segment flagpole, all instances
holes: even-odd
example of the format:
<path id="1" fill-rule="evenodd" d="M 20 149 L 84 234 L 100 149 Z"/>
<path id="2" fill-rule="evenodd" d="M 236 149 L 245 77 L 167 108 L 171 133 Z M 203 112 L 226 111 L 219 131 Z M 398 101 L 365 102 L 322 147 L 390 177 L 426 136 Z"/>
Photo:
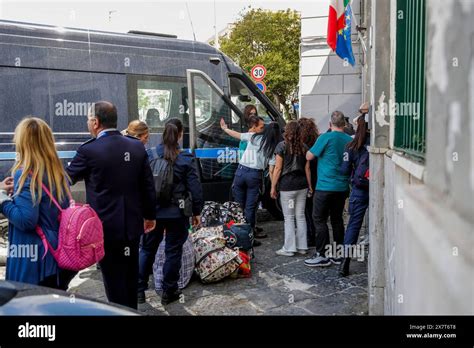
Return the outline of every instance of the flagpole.
<path id="1" fill-rule="evenodd" d="M 351 2 L 351 13 L 353 20 L 355 23 L 357 30 L 357 32 L 359 39 L 361 42 L 364 52 L 367 53 L 367 48 L 364 41 L 362 36 L 359 30 L 359 25 L 356 17 L 355 16 L 354 12 L 352 10 L 352 0 Z"/>

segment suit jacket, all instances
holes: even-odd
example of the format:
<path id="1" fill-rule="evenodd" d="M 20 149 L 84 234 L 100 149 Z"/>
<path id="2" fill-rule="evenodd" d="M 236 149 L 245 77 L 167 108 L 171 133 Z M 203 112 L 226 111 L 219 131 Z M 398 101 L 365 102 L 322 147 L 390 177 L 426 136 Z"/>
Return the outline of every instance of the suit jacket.
<path id="1" fill-rule="evenodd" d="M 156 199 L 153 178 L 146 151 L 142 143 L 133 137 L 124 136 L 118 131 L 112 130 L 97 138 L 91 139 L 79 147 L 76 155 L 66 170 L 73 183 L 85 179 L 87 201 L 99 216 L 103 223 L 105 242 L 119 242 L 135 240 L 144 232 L 143 219 L 154 220 Z"/>

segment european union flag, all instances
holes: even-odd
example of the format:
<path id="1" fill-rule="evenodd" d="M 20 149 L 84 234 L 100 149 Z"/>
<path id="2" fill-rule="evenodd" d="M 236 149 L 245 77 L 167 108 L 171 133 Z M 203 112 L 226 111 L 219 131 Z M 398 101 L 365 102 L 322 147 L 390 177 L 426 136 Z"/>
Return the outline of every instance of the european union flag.
<path id="1" fill-rule="evenodd" d="M 351 34 L 351 29 L 352 13 L 351 6 L 347 4 L 344 14 L 345 18 L 344 23 L 345 21 L 345 26 L 337 32 L 337 38 L 336 53 L 340 58 L 345 59 L 353 66 L 355 65 L 355 61 L 352 49 Z"/>

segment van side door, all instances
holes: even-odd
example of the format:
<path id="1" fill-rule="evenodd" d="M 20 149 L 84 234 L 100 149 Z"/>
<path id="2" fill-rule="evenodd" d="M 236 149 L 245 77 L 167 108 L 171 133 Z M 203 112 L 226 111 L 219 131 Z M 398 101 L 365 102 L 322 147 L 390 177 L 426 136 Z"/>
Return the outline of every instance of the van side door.
<path id="1" fill-rule="evenodd" d="M 220 121 L 222 117 L 229 127 L 242 133 L 242 111 L 228 98 L 214 81 L 202 71 L 188 69 L 187 78 L 189 98 L 190 148 L 196 156 L 200 177 L 203 187 L 205 200 L 221 201 L 227 201 L 231 199 L 231 186 L 239 158 L 239 140 L 232 138 L 223 131 L 220 126 Z"/>

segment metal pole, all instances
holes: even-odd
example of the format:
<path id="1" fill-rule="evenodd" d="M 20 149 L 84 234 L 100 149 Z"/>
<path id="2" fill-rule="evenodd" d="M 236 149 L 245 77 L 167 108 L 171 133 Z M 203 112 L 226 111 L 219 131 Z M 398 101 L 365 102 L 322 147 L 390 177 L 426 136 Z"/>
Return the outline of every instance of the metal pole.
<path id="1" fill-rule="evenodd" d="M 362 46 L 365 53 L 367 53 L 367 48 L 364 41 L 362 36 L 358 28 L 359 28 L 359 24 L 351 7 L 351 13 L 352 17 L 357 29 L 357 33 Z"/>
<path id="2" fill-rule="evenodd" d="M 214 47 L 217 49 L 219 49 L 219 39 L 217 30 L 216 17 L 216 1 L 214 0 L 214 26 L 215 34 Z"/>
<path id="3" fill-rule="evenodd" d="M 186 3 L 185 3 L 188 15 L 189 21 L 190 19 L 190 24 L 192 29 L 194 40 L 195 41 L 196 41 L 196 37 L 193 24 L 190 13 L 187 1 Z"/>

